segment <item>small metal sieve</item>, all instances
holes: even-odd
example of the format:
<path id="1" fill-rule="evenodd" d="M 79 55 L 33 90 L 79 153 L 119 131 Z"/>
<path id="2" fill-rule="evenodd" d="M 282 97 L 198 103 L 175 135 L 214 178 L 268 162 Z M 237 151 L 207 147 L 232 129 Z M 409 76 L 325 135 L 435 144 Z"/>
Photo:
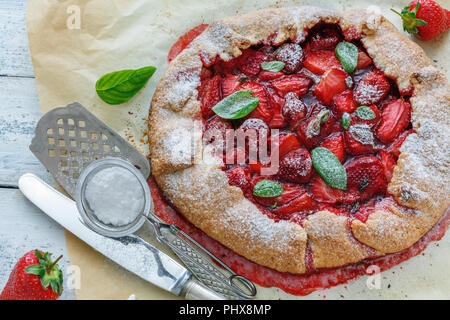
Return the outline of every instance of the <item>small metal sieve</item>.
<path id="1" fill-rule="evenodd" d="M 137 168 L 125 161 L 120 159 L 107 158 L 94 161 L 83 171 L 78 180 L 76 187 L 75 199 L 80 215 L 87 226 L 98 233 L 104 236 L 117 238 L 125 236 L 133 233 L 140 229 L 146 220 L 146 216 L 149 212 L 153 212 L 153 202 L 147 182 Z M 126 225 L 115 226 L 110 224 L 106 224 L 100 220 L 99 220 L 86 199 L 86 187 L 94 176 L 99 172 L 110 167 L 119 167 L 124 169 L 133 174 L 136 179 L 136 183 L 140 184 L 144 198 L 144 205 L 140 214 L 130 223 Z M 111 199 L 113 202 L 115 199 Z"/>

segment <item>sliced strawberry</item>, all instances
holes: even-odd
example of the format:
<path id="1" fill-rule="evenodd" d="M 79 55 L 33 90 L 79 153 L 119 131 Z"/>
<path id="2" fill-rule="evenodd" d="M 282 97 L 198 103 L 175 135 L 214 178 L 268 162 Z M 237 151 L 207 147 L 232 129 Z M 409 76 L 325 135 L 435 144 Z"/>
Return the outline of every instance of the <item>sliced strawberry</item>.
<path id="1" fill-rule="evenodd" d="M 282 179 L 292 182 L 300 183 L 304 183 L 308 182 L 311 176 L 312 172 L 312 161 L 310 153 L 305 149 L 297 149 L 289 153 L 280 160 L 278 176 Z"/>
<path id="2" fill-rule="evenodd" d="M 283 117 L 279 111 L 275 112 L 269 124 L 269 127 L 273 129 L 279 129 L 284 128 L 287 126 L 287 122 L 284 117 Z"/>
<path id="3" fill-rule="evenodd" d="M 309 117 L 303 121 L 301 121 L 296 130 L 299 140 L 309 149 L 313 148 L 313 147 L 318 145 L 320 141 L 331 133 L 334 127 L 335 119 L 328 110 L 328 120 L 326 116 L 322 119 L 322 123 L 318 117 L 321 113 L 321 111 L 327 113 L 328 109 L 317 105 L 314 107 L 314 110 Z"/>
<path id="4" fill-rule="evenodd" d="M 284 205 L 290 202 L 305 193 L 305 188 L 299 185 L 293 184 L 281 184 L 284 190 L 282 194 L 276 197 L 262 197 L 254 196 L 254 198 L 260 205 L 271 207 L 275 205 L 280 206 Z M 253 187 L 258 182 L 268 178 L 266 177 L 258 177 L 252 180 Z M 269 178 L 272 179 L 274 178 Z"/>
<path id="5" fill-rule="evenodd" d="M 325 105 L 331 105 L 333 101 L 334 96 L 341 93 L 347 89 L 347 83 L 346 81 L 347 77 L 350 77 L 346 72 L 341 69 L 333 68 L 325 73 L 317 87 L 313 90 L 314 94 L 319 101 Z"/>
<path id="6" fill-rule="evenodd" d="M 226 171 L 226 172 L 228 179 L 230 185 L 233 186 L 241 188 L 245 195 L 248 196 L 252 194 L 251 178 L 249 170 L 245 168 L 240 167 L 236 167 Z"/>
<path id="7" fill-rule="evenodd" d="M 347 176 L 347 189 L 359 192 L 361 199 L 364 200 L 378 194 L 382 194 L 386 192 L 387 183 L 382 162 L 381 160 L 374 156 L 363 156 L 354 159 L 345 165 Z"/>
<path id="8" fill-rule="evenodd" d="M 390 89 L 390 85 L 388 81 L 385 76 L 380 73 L 375 71 L 368 74 L 361 79 L 354 91 L 354 100 L 356 104 L 360 106 L 364 105 L 368 106 L 369 105 L 377 104 L 383 100 L 388 94 Z"/>
<path id="9" fill-rule="evenodd" d="M 292 43 L 286 43 L 281 46 L 276 50 L 275 55 L 275 59 L 285 63 L 285 66 L 283 70 L 286 73 L 296 73 L 301 69 L 303 60 L 304 60 L 304 56 L 302 47 L 298 44 Z"/>
<path id="10" fill-rule="evenodd" d="M 285 118 L 282 114 L 281 109 L 285 102 L 284 99 L 277 95 L 273 89 L 272 88 L 268 88 L 267 90 L 269 98 L 270 105 L 273 112 L 273 116 L 269 124 L 269 127 L 275 129 L 280 129 L 286 127 L 288 124 Z"/>
<path id="11" fill-rule="evenodd" d="M 344 112 L 346 112 L 350 114 L 354 112 L 356 110 L 357 106 L 354 101 L 353 98 L 353 91 L 351 90 L 347 90 L 333 97 L 333 112 L 339 120 L 342 116 Z"/>
<path id="12" fill-rule="evenodd" d="M 341 65 L 335 54 L 334 50 L 319 50 L 315 51 L 312 51 L 306 58 L 304 62 L 304 67 L 306 68 L 315 74 L 322 75 L 327 71 L 334 67 L 340 68 Z"/>
<path id="13" fill-rule="evenodd" d="M 241 72 L 248 76 L 253 76 L 251 77 L 257 76 L 261 69 L 261 63 L 267 60 L 267 55 L 262 52 L 250 48 L 243 51 L 242 55 L 236 59 L 236 63 Z"/>
<path id="14" fill-rule="evenodd" d="M 362 124 L 356 125 L 351 125 L 348 130 L 345 130 L 344 135 L 344 144 L 346 152 L 352 155 L 360 155 L 367 154 L 375 152 L 373 138 L 374 140 L 373 134 L 368 125 Z"/>
<path id="15" fill-rule="evenodd" d="M 414 130 L 412 129 L 408 130 L 403 133 L 393 142 L 391 144 L 388 148 L 387 151 L 397 160 L 400 154 L 400 148 L 405 140 L 409 134 L 414 133 Z"/>
<path id="16" fill-rule="evenodd" d="M 284 74 L 283 72 L 272 72 L 263 70 L 259 73 L 258 78 L 262 81 L 271 81 L 279 78 L 285 75 Z"/>
<path id="17" fill-rule="evenodd" d="M 273 116 L 273 112 L 270 105 L 267 89 L 261 84 L 253 81 L 249 81 L 241 85 L 241 89 L 246 90 L 250 90 L 254 92 L 253 96 L 258 97 L 259 101 L 258 106 L 246 117 L 251 118 L 257 118 L 263 120 L 267 124 L 269 124 Z"/>
<path id="18" fill-rule="evenodd" d="M 383 165 L 385 177 L 386 177 L 387 183 L 391 183 L 390 182 L 392 178 L 394 168 L 396 164 L 396 162 L 394 158 L 389 153 L 384 150 L 380 149 L 379 152 L 380 157 Z"/>
<path id="19" fill-rule="evenodd" d="M 392 141 L 400 135 L 408 126 L 410 122 L 411 118 L 411 108 L 410 104 L 400 99 L 389 102 L 385 105 L 382 111 L 380 123 L 377 127 L 376 132 L 377 137 L 384 143 L 388 143 Z"/>
<path id="20" fill-rule="evenodd" d="M 351 116 L 351 124 L 366 124 L 370 127 L 372 128 L 377 124 L 381 117 L 380 112 L 377 106 L 375 105 L 374 105 L 367 107 L 369 108 L 374 112 L 375 116 L 375 118 L 368 120 L 363 119 L 358 116 L 357 113 L 353 113 Z"/>
<path id="21" fill-rule="evenodd" d="M 224 98 L 239 90 L 239 88 L 241 84 L 241 82 L 239 81 L 241 77 L 238 75 L 228 75 L 224 78 L 223 78 L 221 86 L 222 90 L 222 94 L 223 98 Z"/>
<path id="22" fill-rule="evenodd" d="M 199 91 L 200 97 L 202 104 L 202 114 L 204 119 L 208 119 L 216 114 L 211 109 L 221 100 L 221 96 L 220 92 L 221 88 L 221 76 L 216 74 L 213 78 L 205 80 L 204 84 L 202 84 Z"/>
<path id="23" fill-rule="evenodd" d="M 296 197 L 294 200 L 287 204 L 283 205 L 278 204 L 276 208 L 273 212 L 277 215 L 283 218 L 288 217 L 292 214 L 303 211 L 308 210 L 312 210 L 316 208 L 316 204 L 312 197 L 307 193 L 305 192 L 301 195 Z"/>
<path id="24" fill-rule="evenodd" d="M 208 24 L 202 24 L 198 26 L 197 26 L 186 33 L 177 40 L 177 41 L 171 48 L 168 55 L 168 61 L 169 63 L 174 59 L 197 37 L 208 27 Z"/>
<path id="25" fill-rule="evenodd" d="M 332 48 L 336 46 L 341 40 L 341 37 L 338 31 L 334 28 L 330 28 L 324 27 L 326 28 L 321 28 L 319 31 L 312 35 L 310 42 L 311 48 L 312 49 L 321 49 Z"/>
<path id="26" fill-rule="evenodd" d="M 235 58 L 228 61 L 225 61 L 221 59 L 217 59 L 217 60 L 213 66 L 214 71 L 217 73 L 223 75 L 221 76 L 226 76 L 234 73 L 237 68 L 236 64 L 237 58 Z"/>
<path id="27" fill-rule="evenodd" d="M 353 188 L 350 188 L 343 193 L 343 196 L 341 200 L 343 204 L 353 204 L 358 201 L 360 200 L 360 195 L 359 191 Z"/>
<path id="28" fill-rule="evenodd" d="M 285 102 L 281 110 L 281 113 L 291 126 L 291 127 L 295 127 L 297 123 L 303 119 L 306 115 L 307 111 L 307 107 L 299 97 L 294 93 L 292 92 L 285 95 Z"/>
<path id="29" fill-rule="evenodd" d="M 338 158 L 342 164 L 345 158 L 344 143 L 344 139 L 342 133 L 338 133 L 332 135 L 324 140 L 319 146 L 319 147 L 323 147 L 328 149 L 329 150 Z"/>
<path id="30" fill-rule="evenodd" d="M 342 201 L 343 195 L 344 197 L 344 192 L 341 190 L 333 188 L 327 185 L 325 181 L 317 173 L 313 175 L 313 176 L 309 184 L 309 191 L 313 197 L 316 201 L 323 202 L 331 204 L 335 204 Z"/>
<path id="31" fill-rule="evenodd" d="M 276 80 L 271 83 L 271 87 L 276 90 L 279 95 L 283 97 L 290 92 L 295 92 L 299 97 L 307 93 L 309 89 L 313 82 L 310 78 L 300 75 L 296 74 L 294 75 L 288 75 Z"/>
<path id="32" fill-rule="evenodd" d="M 291 133 L 282 133 L 277 136 L 278 140 L 278 143 L 273 142 L 275 141 L 273 137 L 269 138 L 269 142 L 268 143 L 270 146 L 271 154 L 277 152 L 278 154 L 279 159 L 283 158 L 285 155 L 294 150 L 301 148 L 301 145 L 299 141 L 295 135 Z"/>
<path id="33" fill-rule="evenodd" d="M 367 67 L 372 64 L 372 59 L 364 52 L 359 50 L 357 64 L 356 69 L 361 69 Z"/>

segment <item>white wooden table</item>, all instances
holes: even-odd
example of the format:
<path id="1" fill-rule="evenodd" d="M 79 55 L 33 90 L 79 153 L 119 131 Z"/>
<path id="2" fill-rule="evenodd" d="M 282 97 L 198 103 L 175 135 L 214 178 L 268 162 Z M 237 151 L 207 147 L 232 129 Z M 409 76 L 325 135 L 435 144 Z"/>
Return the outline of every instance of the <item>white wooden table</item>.
<path id="1" fill-rule="evenodd" d="M 33 136 L 35 125 L 41 116 L 28 44 L 25 20 L 25 12 L 26 0 L 0 0 L 0 266 L 0 290 L 3 288 L 16 261 L 29 250 L 38 249 L 52 252 L 55 257 L 63 253 L 64 257 L 60 264 L 66 277 L 69 265 L 64 233 L 63 229 L 27 200 L 17 188 L 17 180 L 23 173 L 30 172 L 35 174 L 48 182 L 53 183 L 51 176 L 29 150 L 29 145 Z M 71 299 L 75 297 L 66 278 L 62 299 Z"/>

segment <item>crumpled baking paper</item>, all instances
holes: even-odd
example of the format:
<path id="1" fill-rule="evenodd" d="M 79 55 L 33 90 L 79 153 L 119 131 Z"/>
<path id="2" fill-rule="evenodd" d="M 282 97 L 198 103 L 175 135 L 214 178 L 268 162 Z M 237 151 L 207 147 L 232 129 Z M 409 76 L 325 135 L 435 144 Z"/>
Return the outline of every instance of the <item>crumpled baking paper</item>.
<path id="1" fill-rule="evenodd" d="M 158 82 L 167 66 L 166 57 L 170 47 L 182 34 L 198 24 L 207 23 L 219 18 L 249 12 L 260 8 L 299 5 L 312 5 L 329 9 L 342 10 L 368 7 L 383 14 L 401 28 L 400 19 L 389 8 L 401 8 L 409 1 L 377 1 L 377 7 L 369 0 L 355 1 L 315 0 L 296 1 L 240 0 L 98 0 L 84 1 L 32 0 L 27 3 L 27 28 L 41 109 L 43 113 L 77 100 L 118 132 L 142 152 L 148 154 L 146 119 L 151 97 Z M 258 298 L 273 299 L 329 299 L 354 298 L 361 299 L 450 298 L 450 278 L 447 273 L 450 268 L 450 238 L 448 234 L 442 241 L 430 244 L 425 253 L 383 273 L 377 278 L 362 277 L 352 283 L 313 293 L 305 297 L 293 297 L 276 288 L 258 288 Z M 133 293 L 137 299 L 171 299 L 175 297 L 129 273 L 89 247 L 66 231 L 71 264 L 80 267 L 81 285 L 76 291 L 77 299 L 126 299 Z M 117 106 L 106 105 L 95 93 L 95 81 L 104 74 L 116 70 L 142 67 L 149 65 L 157 66 L 158 70 L 142 91 L 128 103 Z M 434 62 L 448 74 L 449 66 L 448 58 L 450 44 L 448 32 L 436 40 L 421 44 Z M 163 248 L 152 240 L 151 231 L 148 227 L 140 232 L 151 242 L 168 252 L 168 248 Z M 441 1 L 442 5 L 449 8 L 449 1 Z M 380 289 L 368 289 L 379 283 Z M 367 287 L 367 280 L 373 285 Z"/>

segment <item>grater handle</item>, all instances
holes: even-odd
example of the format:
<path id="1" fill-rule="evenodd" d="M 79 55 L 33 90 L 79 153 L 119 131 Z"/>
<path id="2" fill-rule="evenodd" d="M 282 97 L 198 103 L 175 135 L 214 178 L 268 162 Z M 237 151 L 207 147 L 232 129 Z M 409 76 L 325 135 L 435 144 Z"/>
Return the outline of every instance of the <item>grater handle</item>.
<path id="1" fill-rule="evenodd" d="M 158 241 L 167 244 L 177 255 L 201 282 L 230 299 L 253 299 L 256 294 L 256 289 L 253 283 L 246 278 L 237 274 L 205 248 L 191 237 L 175 225 L 172 225 L 161 222 L 158 218 L 148 217 L 155 230 Z M 205 256 L 206 255 L 212 259 L 230 273 L 230 276 L 226 276 L 218 267 L 210 262 Z M 241 282 L 241 287 L 237 286 L 235 282 Z M 242 286 L 246 288 L 246 292 L 241 288 Z"/>
<path id="2" fill-rule="evenodd" d="M 189 280 L 186 284 L 183 292 L 186 299 L 191 300 L 224 300 L 224 297 L 212 291 L 207 287 L 201 283 L 195 280 Z"/>

